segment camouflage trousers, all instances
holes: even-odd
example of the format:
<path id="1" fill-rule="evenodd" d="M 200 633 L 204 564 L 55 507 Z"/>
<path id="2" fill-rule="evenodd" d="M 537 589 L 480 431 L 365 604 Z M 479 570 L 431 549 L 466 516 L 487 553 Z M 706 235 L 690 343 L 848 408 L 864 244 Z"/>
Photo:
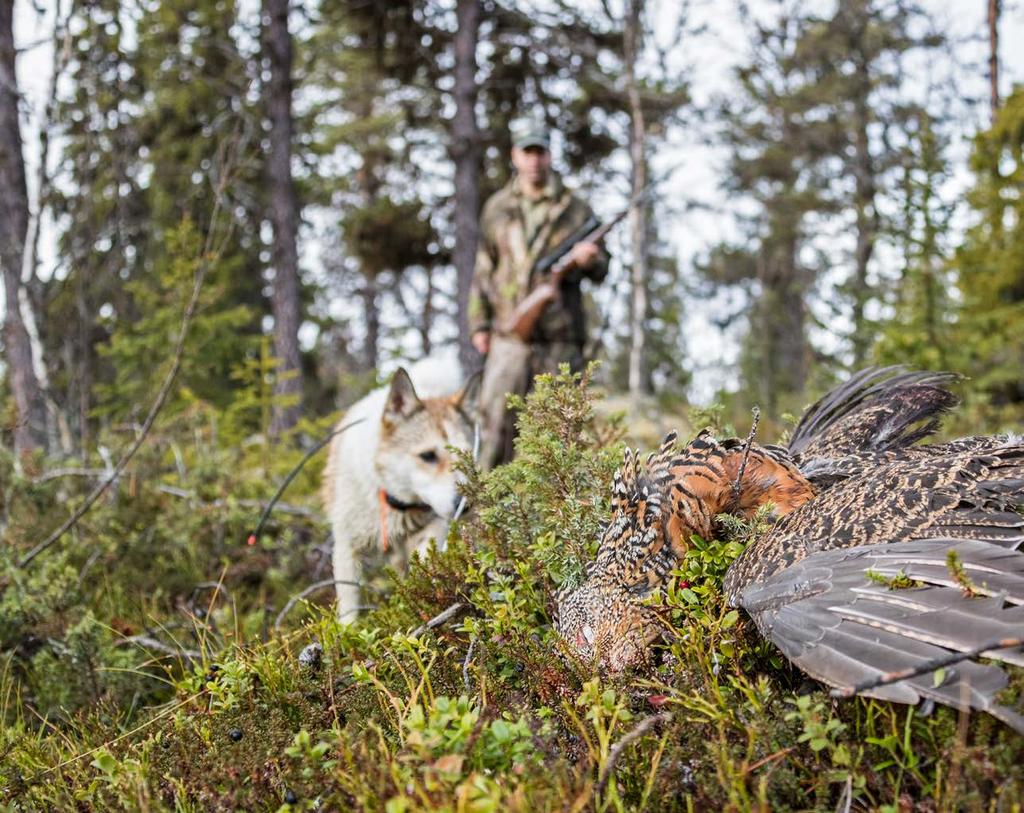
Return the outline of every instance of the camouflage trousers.
<path id="1" fill-rule="evenodd" d="M 508 394 L 526 395 L 532 387 L 533 378 L 540 373 L 556 373 L 560 364 L 568 363 L 574 372 L 582 369 L 583 357 L 582 348 L 575 344 L 566 342 L 527 344 L 514 337 L 492 334 L 490 350 L 485 363 L 480 397 L 481 433 L 480 465 L 485 471 L 511 460 L 516 432 L 514 411 L 507 408 Z"/>

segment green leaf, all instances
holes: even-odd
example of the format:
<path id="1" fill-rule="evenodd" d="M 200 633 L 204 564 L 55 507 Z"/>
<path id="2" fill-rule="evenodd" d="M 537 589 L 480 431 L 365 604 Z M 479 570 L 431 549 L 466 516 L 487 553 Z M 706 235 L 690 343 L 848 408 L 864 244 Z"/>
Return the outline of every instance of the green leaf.
<path id="1" fill-rule="evenodd" d="M 116 759 L 107 751 L 101 751 L 92 762 L 91 764 L 108 776 L 112 776 L 117 769 L 118 763 Z"/>

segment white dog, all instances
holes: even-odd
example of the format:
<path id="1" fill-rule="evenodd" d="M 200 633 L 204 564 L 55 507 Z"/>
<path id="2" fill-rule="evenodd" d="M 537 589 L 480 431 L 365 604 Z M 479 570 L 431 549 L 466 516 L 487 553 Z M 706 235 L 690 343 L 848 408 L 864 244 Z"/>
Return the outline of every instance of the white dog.
<path id="1" fill-rule="evenodd" d="M 356 554 L 360 547 L 372 543 L 383 545 L 397 568 L 404 569 L 412 550 L 422 550 L 432 537 L 443 543 L 447 534 L 447 526 L 461 499 L 457 489 L 459 479 L 449 447 L 470 451 L 473 447 L 480 376 L 475 374 L 463 387 L 459 363 L 450 359 L 425 359 L 406 370 L 401 368 L 394 374 L 390 386 L 375 390 L 350 408 L 340 425 L 363 421 L 333 438 L 325 471 L 323 500 L 334 531 L 333 563 L 339 618 L 350 620 L 358 610 L 361 571 Z"/>

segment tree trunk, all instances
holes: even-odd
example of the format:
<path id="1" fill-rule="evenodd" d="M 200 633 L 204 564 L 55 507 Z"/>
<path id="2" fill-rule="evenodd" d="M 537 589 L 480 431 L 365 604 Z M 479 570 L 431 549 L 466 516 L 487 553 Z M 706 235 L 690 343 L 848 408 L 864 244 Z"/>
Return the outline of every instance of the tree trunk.
<path id="1" fill-rule="evenodd" d="M 473 275 L 478 237 L 478 218 L 480 206 L 479 179 L 481 154 L 480 137 L 475 110 L 477 95 L 476 72 L 476 52 L 478 41 L 480 17 L 480 0 L 457 0 L 457 14 L 458 25 L 455 40 L 455 79 L 454 92 L 456 109 L 452 125 L 451 155 L 455 164 L 455 206 L 454 219 L 455 241 L 453 260 L 457 273 L 457 313 L 459 333 L 459 357 L 466 371 L 479 365 L 479 356 L 473 348 L 468 331 L 468 308 L 470 287 Z"/>
<path id="2" fill-rule="evenodd" d="M 648 389 L 644 373 L 645 351 L 645 325 L 648 305 L 647 274 L 648 248 L 647 244 L 646 203 L 639 203 L 630 214 L 630 227 L 632 251 L 630 335 L 631 339 L 628 381 L 630 397 L 635 400 Z M 642 21 L 644 0 L 630 0 L 625 31 L 625 62 L 627 91 L 631 126 L 630 135 L 630 152 L 633 196 L 638 195 L 646 185 L 647 170 L 646 161 L 646 132 L 644 114 L 641 106 L 636 69 L 642 41 Z"/>
<path id="3" fill-rule="evenodd" d="M 430 269 L 424 269 L 426 280 L 426 287 L 421 314 L 421 331 L 422 351 L 425 356 L 430 355 L 433 349 L 430 334 L 435 315 L 434 302 L 434 286 L 433 275 Z M 464 329 L 460 335 L 464 335 Z"/>
<path id="4" fill-rule="evenodd" d="M 989 39 L 989 69 L 991 113 L 994 121 L 1000 103 L 998 83 L 999 73 L 998 46 L 998 26 L 1001 10 L 1001 0 L 987 0 L 987 15 Z"/>
<path id="5" fill-rule="evenodd" d="M 90 398 L 92 383 L 92 360 L 93 344 L 91 334 L 91 329 L 93 322 L 93 314 L 88 302 L 85 279 L 81 273 L 76 273 L 75 278 L 77 319 L 78 323 L 77 338 L 77 354 L 80 358 L 77 367 L 78 372 L 77 376 L 79 441 L 82 457 L 86 460 L 86 453 L 90 443 L 90 433 L 89 418 L 91 410 Z M 74 367 L 75 353 L 71 353 L 68 366 L 69 379 L 75 378 L 70 372 Z M 71 384 L 69 383 L 69 397 L 71 393 Z M 70 397 L 68 404 L 70 409 Z"/>
<path id="6" fill-rule="evenodd" d="M 871 154 L 868 129 L 870 122 L 869 99 L 871 87 L 867 64 L 858 61 L 858 75 L 861 81 L 857 97 L 854 101 L 854 157 L 853 174 L 855 182 L 854 202 L 856 215 L 856 236 L 854 277 L 852 286 L 853 306 L 853 361 L 856 368 L 865 362 L 872 338 L 870 327 L 867 323 L 866 308 L 870 295 L 868 276 L 868 267 L 873 254 L 878 227 L 878 218 L 875 206 L 876 184 L 873 159 Z"/>
<path id="7" fill-rule="evenodd" d="M 276 437 L 295 425 L 301 413 L 302 379 L 298 333 L 300 322 L 299 277 L 296 238 L 298 226 L 298 205 L 291 170 L 292 114 L 292 43 L 288 28 L 288 0 L 264 0 L 264 47 L 270 63 L 270 77 L 266 90 L 266 101 L 270 124 L 270 152 L 268 170 L 274 240 L 273 252 L 275 271 L 272 300 L 275 354 L 279 364 L 275 386 L 275 398 L 286 398 L 289 404 L 275 404 L 269 432 Z"/>
<path id="8" fill-rule="evenodd" d="M 21 280 L 29 215 L 28 199 L 18 111 L 18 97 L 15 66 L 16 56 L 13 37 L 13 0 L 0 0 L 0 267 L 3 275 L 5 298 L 4 344 L 10 384 L 17 411 L 17 424 L 14 431 L 15 452 L 27 452 L 44 447 L 46 438 L 46 412 L 41 389 L 33 367 L 31 339 L 22 316 L 21 307 L 24 296 Z"/>
<path id="9" fill-rule="evenodd" d="M 366 331 L 366 336 L 364 344 L 364 364 L 366 370 L 376 370 L 379 360 L 380 324 L 380 311 L 378 298 L 379 290 L 379 282 L 376 272 L 371 269 L 363 268 L 364 279 L 361 291 L 361 297 L 363 301 L 364 320 Z"/>

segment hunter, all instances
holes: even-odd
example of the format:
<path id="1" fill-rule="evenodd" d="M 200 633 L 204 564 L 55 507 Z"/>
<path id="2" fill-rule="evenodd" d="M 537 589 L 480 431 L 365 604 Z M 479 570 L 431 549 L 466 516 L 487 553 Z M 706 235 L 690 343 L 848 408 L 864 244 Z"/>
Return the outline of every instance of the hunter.
<path id="1" fill-rule="evenodd" d="M 513 126 L 511 159 L 515 174 L 508 184 L 486 201 L 481 214 L 480 237 L 470 297 L 469 324 L 473 346 L 486 357 L 480 403 L 482 426 L 480 465 L 486 470 L 511 459 L 515 420 L 506 407 L 508 393 L 526 395 L 535 374 L 557 371 L 560 363 L 568 363 L 575 372 L 582 368 L 586 329 L 580 281 L 585 277 L 599 284 L 609 270 L 606 250 L 593 242 L 577 242 L 567 256 L 573 270 L 561 281 L 559 297 L 545 308 L 527 343 L 512 333 L 509 321 L 517 306 L 542 281 L 534 271 L 535 263 L 577 231 L 593 215 L 589 206 L 565 187 L 551 165 L 550 134 L 543 124 L 529 121 Z"/>

